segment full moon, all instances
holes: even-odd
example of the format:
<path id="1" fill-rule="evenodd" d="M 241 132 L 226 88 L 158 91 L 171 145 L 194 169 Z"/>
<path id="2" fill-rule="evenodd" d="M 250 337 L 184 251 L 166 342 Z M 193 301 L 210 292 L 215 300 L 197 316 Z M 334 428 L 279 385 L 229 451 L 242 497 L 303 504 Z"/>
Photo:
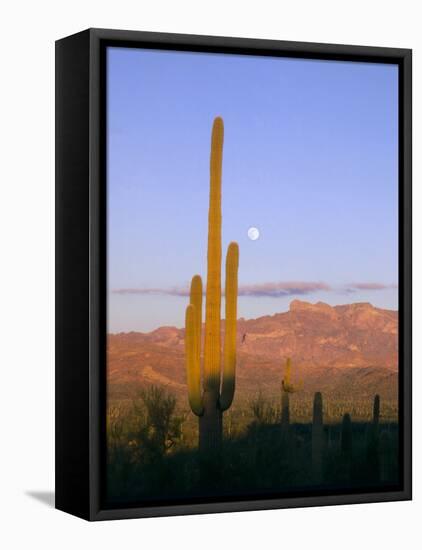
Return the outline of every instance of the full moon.
<path id="1" fill-rule="evenodd" d="M 254 227 L 250 227 L 247 233 L 250 240 L 254 241 L 258 239 L 260 235 L 258 228 Z"/>

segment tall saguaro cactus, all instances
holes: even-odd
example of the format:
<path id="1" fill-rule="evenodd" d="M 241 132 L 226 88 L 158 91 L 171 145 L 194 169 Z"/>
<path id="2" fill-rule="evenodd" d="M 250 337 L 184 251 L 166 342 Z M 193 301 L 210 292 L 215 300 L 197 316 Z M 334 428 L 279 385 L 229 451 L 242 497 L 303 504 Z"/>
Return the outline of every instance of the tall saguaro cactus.
<path id="1" fill-rule="evenodd" d="M 208 452 L 219 448 L 222 438 L 222 413 L 230 407 L 234 396 L 235 386 L 237 303 L 239 249 L 237 242 L 229 243 L 226 259 L 224 360 L 222 367 L 221 362 L 221 237 L 222 216 L 221 211 L 221 181 L 224 126 L 222 118 L 218 117 L 213 122 L 211 145 L 210 170 L 210 192 L 208 228 L 207 279 L 206 294 L 205 327 L 202 379 L 203 386 L 201 390 L 202 304 L 202 278 L 198 274 L 192 278 L 190 292 L 190 302 L 186 310 L 186 329 L 185 346 L 189 403 L 193 412 L 199 417 L 199 445 L 201 450 Z"/>

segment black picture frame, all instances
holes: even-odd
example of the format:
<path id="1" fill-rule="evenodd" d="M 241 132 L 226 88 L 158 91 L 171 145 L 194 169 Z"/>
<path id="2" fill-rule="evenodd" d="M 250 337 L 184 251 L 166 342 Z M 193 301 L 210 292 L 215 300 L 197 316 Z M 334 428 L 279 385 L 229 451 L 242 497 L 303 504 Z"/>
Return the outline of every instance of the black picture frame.
<path id="1" fill-rule="evenodd" d="M 56 42 L 56 508 L 88 520 L 99 520 L 343 504 L 406 500 L 412 499 L 412 411 L 411 392 L 412 322 L 411 227 L 412 127 L 412 50 L 404 49 L 324 44 L 98 29 L 89 29 Z M 286 498 L 263 498 L 175 503 L 162 502 L 146 507 L 106 508 L 104 504 L 105 386 L 106 299 L 106 209 L 105 176 L 106 147 L 105 138 L 105 48 L 110 45 L 184 51 L 228 53 L 397 64 L 399 69 L 399 365 L 399 403 L 401 484 L 399 489 L 368 493 L 321 494 L 317 496 L 293 496 Z"/>

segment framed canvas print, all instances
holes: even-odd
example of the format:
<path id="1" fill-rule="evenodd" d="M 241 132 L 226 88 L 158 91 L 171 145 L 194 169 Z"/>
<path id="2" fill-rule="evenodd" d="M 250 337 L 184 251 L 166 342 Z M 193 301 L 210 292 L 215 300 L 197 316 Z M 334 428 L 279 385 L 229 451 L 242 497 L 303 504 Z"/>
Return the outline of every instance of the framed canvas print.
<path id="1" fill-rule="evenodd" d="M 89 29 L 56 42 L 56 508 L 92 520 L 411 499 L 411 50 Z"/>

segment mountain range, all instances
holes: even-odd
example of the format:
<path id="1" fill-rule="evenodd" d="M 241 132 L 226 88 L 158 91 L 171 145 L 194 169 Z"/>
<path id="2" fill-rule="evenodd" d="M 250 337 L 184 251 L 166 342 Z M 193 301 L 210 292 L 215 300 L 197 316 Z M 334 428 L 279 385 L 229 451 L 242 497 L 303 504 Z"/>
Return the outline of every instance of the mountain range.
<path id="1" fill-rule="evenodd" d="M 383 399 L 397 401 L 398 367 L 398 312 L 374 307 L 368 303 L 357 303 L 335 306 L 320 302 L 313 304 L 295 299 L 291 303 L 288 311 L 254 319 L 239 319 L 237 329 L 237 352 L 236 397 L 249 397 L 261 390 L 271 395 L 279 391 L 286 357 L 291 357 L 293 382 L 301 380 L 305 394 L 321 391 L 345 399 L 357 397 L 365 399 L 379 393 Z M 173 327 L 161 327 L 149 333 L 130 332 L 108 335 L 108 355 L 107 376 L 110 395 L 116 397 L 127 397 L 144 385 L 160 383 L 179 396 L 186 396 L 186 381 L 184 355 L 184 329 Z M 224 320 L 221 327 L 224 334 Z"/>

